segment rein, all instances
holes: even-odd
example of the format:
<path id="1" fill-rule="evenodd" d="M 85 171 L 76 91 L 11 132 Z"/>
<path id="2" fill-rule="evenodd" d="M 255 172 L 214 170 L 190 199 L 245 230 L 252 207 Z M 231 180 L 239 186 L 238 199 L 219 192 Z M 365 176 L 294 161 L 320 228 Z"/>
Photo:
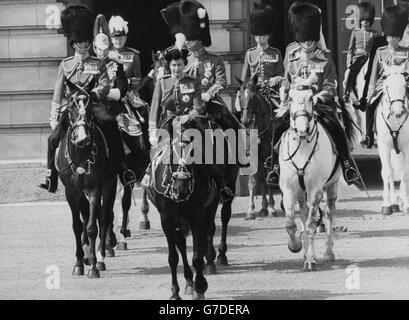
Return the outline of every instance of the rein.
<path id="1" fill-rule="evenodd" d="M 400 131 L 407 120 L 409 116 L 409 113 L 406 112 L 406 114 L 405 118 L 397 130 L 392 130 L 392 129 L 386 119 L 382 111 L 381 110 L 381 114 L 384 121 L 387 127 L 388 128 L 393 141 L 393 146 L 395 150 L 396 154 L 400 154 L 400 150 L 398 144 L 398 137 L 400 133 Z M 390 114 L 388 117 L 389 118 Z"/>

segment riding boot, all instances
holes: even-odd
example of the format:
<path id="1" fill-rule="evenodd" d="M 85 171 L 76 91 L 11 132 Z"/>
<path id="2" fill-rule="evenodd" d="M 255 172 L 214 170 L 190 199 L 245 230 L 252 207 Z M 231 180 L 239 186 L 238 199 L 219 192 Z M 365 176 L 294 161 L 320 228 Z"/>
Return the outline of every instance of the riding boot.
<path id="1" fill-rule="evenodd" d="M 47 172 L 45 177 L 38 187 L 46 190 L 54 194 L 57 190 L 58 184 L 58 173 L 54 162 L 55 152 L 66 133 L 68 128 L 68 112 L 62 112 L 61 116 L 58 124 L 51 134 L 48 139 L 47 162 Z"/>
<path id="2" fill-rule="evenodd" d="M 368 149 L 372 148 L 374 144 L 374 134 L 373 130 L 375 118 L 375 103 L 373 103 L 367 105 L 366 114 L 366 138 L 364 142 L 364 143 Z"/>
<path id="3" fill-rule="evenodd" d="M 343 171 L 344 178 L 348 185 L 354 184 L 358 187 L 362 187 L 361 183 L 357 168 L 355 168 L 355 163 L 352 158 L 349 151 L 347 139 L 343 128 L 340 122 L 336 119 L 327 119 L 321 118 L 320 122 L 331 136 L 334 140 L 337 149 L 339 154 L 340 163 Z"/>
<path id="4" fill-rule="evenodd" d="M 281 138 L 282 134 L 288 129 L 289 125 L 289 114 L 288 112 L 281 117 L 276 119 L 273 124 L 273 133 L 271 147 L 271 156 L 267 159 L 265 163 L 265 167 L 270 170 L 267 175 L 266 179 L 266 183 L 271 186 L 279 186 L 279 158 L 278 154 L 274 149 L 274 148 Z"/>

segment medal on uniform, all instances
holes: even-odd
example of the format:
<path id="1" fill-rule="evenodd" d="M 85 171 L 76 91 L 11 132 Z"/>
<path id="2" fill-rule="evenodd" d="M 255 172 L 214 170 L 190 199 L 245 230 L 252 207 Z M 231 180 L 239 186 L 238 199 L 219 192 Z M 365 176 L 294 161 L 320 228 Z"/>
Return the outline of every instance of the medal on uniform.
<path id="1" fill-rule="evenodd" d="M 124 63 L 132 63 L 133 61 L 133 56 L 130 54 L 121 54 L 120 57 L 120 61 Z"/>
<path id="2" fill-rule="evenodd" d="M 209 80 L 207 78 L 203 78 L 201 82 L 202 85 L 205 86 L 209 83 Z"/>
<path id="3" fill-rule="evenodd" d="M 190 100 L 190 96 L 187 94 L 186 94 L 182 96 L 182 100 L 184 103 L 188 103 Z"/>
<path id="4" fill-rule="evenodd" d="M 206 70 L 204 75 L 206 78 L 210 78 L 212 75 L 212 74 L 210 70 Z"/>
<path id="5" fill-rule="evenodd" d="M 180 90 L 181 94 L 193 93 L 195 90 L 193 84 L 180 84 Z"/>
<path id="6" fill-rule="evenodd" d="M 93 64 L 85 63 L 84 66 L 84 73 L 87 74 L 91 74 L 95 75 L 100 73 L 99 69 L 97 64 Z"/>

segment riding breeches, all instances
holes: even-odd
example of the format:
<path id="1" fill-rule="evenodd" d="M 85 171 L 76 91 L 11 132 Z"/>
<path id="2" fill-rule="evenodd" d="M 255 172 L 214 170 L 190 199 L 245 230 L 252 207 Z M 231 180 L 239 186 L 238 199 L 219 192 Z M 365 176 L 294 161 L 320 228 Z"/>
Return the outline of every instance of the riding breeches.
<path id="1" fill-rule="evenodd" d="M 366 56 L 361 56 L 349 67 L 349 71 L 348 76 L 346 81 L 345 92 L 347 94 L 349 94 L 352 89 L 355 88 L 356 83 L 356 79 L 363 66 L 364 66 L 368 59 L 368 57 Z"/>

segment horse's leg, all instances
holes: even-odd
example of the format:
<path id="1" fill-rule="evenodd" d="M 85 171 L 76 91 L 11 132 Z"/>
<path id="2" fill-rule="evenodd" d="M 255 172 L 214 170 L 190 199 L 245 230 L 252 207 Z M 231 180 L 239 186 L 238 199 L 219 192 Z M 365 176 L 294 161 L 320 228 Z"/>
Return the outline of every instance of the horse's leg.
<path id="1" fill-rule="evenodd" d="M 277 213 L 275 209 L 274 191 L 272 186 L 268 186 L 264 179 L 263 178 L 263 183 L 268 192 L 269 196 L 268 205 L 268 211 L 273 217 L 277 217 Z"/>
<path id="2" fill-rule="evenodd" d="M 232 201 L 234 200 L 229 200 L 222 205 L 221 214 L 222 230 L 221 239 L 218 251 L 217 261 L 217 265 L 228 266 L 228 260 L 226 254 L 228 248 L 227 245 L 227 232 L 228 224 L 231 218 L 232 212 Z"/>
<path id="3" fill-rule="evenodd" d="M 393 179 L 391 163 L 391 150 L 386 146 L 380 142 L 378 148 L 381 161 L 382 165 L 381 175 L 383 180 L 383 198 L 382 213 L 388 215 L 392 213 L 391 204 L 391 196 L 390 192 L 391 192 L 390 188 L 393 184 Z"/>
<path id="4" fill-rule="evenodd" d="M 183 263 L 184 269 L 184 275 L 186 282 L 185 293 L 183 294 L 192 296 L 194 292 L 193 285 L 193 273 L 189 265 L 187 257 L 186 243 L 186 239 L 182 232 L 182 230 L 181 230 L 176 233 L 176 245 L 181 255 Z"/>
<path id="5" fill-rule="evenodd" d="M 213 243 L 214 235 L 216 230 L 215 217 L 217 209 L 218 204 L 215 200 L 214 202 L 214 206 L 213 203 L 210 208 L 207 208 L 207 212 L 210 213 L 211 218 L 209 219 L 210 224 L 207 236 L 207 240 L 206 261 L 206 273 L 209 274 L 216 274 L 216 266 L 214 262 L 216 258 L 216 252 Z"/>
<path id="6" fill-rule="evenodd" d="M 256 180 L 254 176 L 255 175 L 250 175 L 248 179 L 249 200 L 248 209 L 246 215 L 245 220 L 248 220 L 255 219 L 255 215 L 254 211 L 255 207 L 254 200 L 254 194 L 256 186 Z"/>
<path id="7" fill-rule="evenodd" d="M 88 272 L 88 278 L 99 278 L 100 274 L 96 266 L 96 252 L 95 248 L 96 240 L 98 234 L 97 221 L 101 213 L 101 190 L 96 188 L 89 194 L 90 210 L 90 215 L 89 220 L 87 226 L 87 235 L 89 239 L 90 243 L 90 250 L 89 257 L 90 269 Z"/>
<path id="8" fill-rule="evenodd" d="M 179 293 L 180 290 L 177 279 L 177 269 L 179 258 L 176 248 L 175 225 L 168 220 L 170 219 L 161 219 L 162 228 L 165 234 L 168 244 L 168 262 L 170 266 L 171 270 L 172 284 L 171 289 L 172 295 L 169 300 L 181 300 Z"/>
<path id="9" fill-rule="evenodd" d="M 304 249 L 304 255 L 303 257 L 305 261 L 306 257 L 306 254 L 308 243 L 307 239 L 306 224 L 308 217 L 309 209 L 307 205 L 306 196 L 304 193 L 298 198 L 298 201 L 300 209 L 300 216 L 302 224 L 301 225 L 301 230 L 300 237 L 299 237 L 302 243 L 302 245 Z"/>
<path id="10" fill-rule="evenodd" d="M 87 234 L 87 227 L 89 219 L 90 213 L 90 206 L 89 202 L 83 193 L 80 195 L 79 204 L 80 209 L 83 219 L 82 226 L 83 224 L 82 235 L 82 246 L 84 253 L 83 263 L 86 265 L 89 265 L 89 240 Z"/>
<path id="11" fill-rule="evenodd" d="M 409 148 L 406 148 L 406 149 L 402 151 L 402 158 L 401 171 L 402 169 L 401 177 L 400 192 L 403 204 L 403 206 L 402 211 L 408 213 L 409 213 L 409 192 L 408 188 L 409 182 L 409 168 L 407 164 L 408 164 L 409 156 Z"/>
<path id="12" fill-rule="evenodd" d="M 112 211 L 110 215 L 110 218 L 107 229 L 105 245 L 105 249 L 106 257 L 113 257 L 115 256 L 115 252 L 113 248 L 117 245 L 117 241 L 116 236 L 113 229 L 114 229 L 114 211 Z"/>
<path id="13" fill-rule="evenodd" d="M 192 218 L 191 225 L 192 234 L 193 242 L 193 255 L 192 264 L 196 271 L 196 274 L 194 284 L 194 300 L 200 300 L 205 298 L 205 293 L 208 287 L 208 284 L 203 272 L 204 262 L 203 258 L 205 254 L 206 248 L 206 236 L 208 232 L 209 221 L 209 217 L 206 216 L 206 212 L 204 208 L 200 208 L 196 213 L 195 217 Z"/>
<path id="14" fill-rule="evenodd" d="M 71 210 L 73 223 L 72 225 L 75 236 L 76 242 L 76 262 L 74 266 L 72 274 L 76 276 L 84 275 L 84 267 L 83 263 L 84 253 L 82 246 L 81 236 L 83 229 L 83 224 L 80 217 L 80 202 L 79 204 L 80 195 L 75 194 L 71 191 L 67 191 L 66 187 L 66 198 L 69 204 Z"/>
<path id="15" fill-rule="evenodd" d="M 291 252 L 296 253 L 300 252 L 302 248 L 302 244 L 300 240 L 296 237 L 297 227 L 295 220 L 295 205 L 297 198 L 297 196 L 294 191 L 289 188 L 285 187 L 283 189 L 283 203 L 286 214 L 286 223 L 285 227 L 287 232 L 289 236 L 288 247 Z"/>
<path id="16" fill-rule="evenodd" d="M 147 198 L 146 188 L 144 187 L 142 187 L 142 201 L 141 208 L 142 216 L 142 220 L 139 225 L 140 230 L 149 230 L 150 228 L 150 222 L 148 216 L 149 208 L 149 204 Z"/>
<path id="17" fill-rule="evenodd" d="M 97 267 L 99 271 L 105 271 L 106 269 L 104 259 L 105 259 L 106 239 L 107 235 L 110 231 L 109 227 L 113 218 L 113 210 L 116 194 L 116 176 L 112 178 L 111 182 L 104 186 L 102 192 L 102 207 L 100 221 L 100 243 L 99 248 L 97 254 Z"/>
<path id="18" fill-rule="evenodd" d="M 319 205 L 323 195 L 323 190 L 312 190 L 308 193 L 307 197 L 310 209 L 306 223 L 307 242 L 306 259 L 304 266 L 304 270 L 312 271 L 316 269 L 316 264 L 314 243 L 314 239 L 316 234 L 317 228 L 318 217 L 317 216 Z"/>
<path id="19" fill-rule="evenodd" d="M 127 245 L 126 238 L 130 236 L 130 230 L 128 229 L 129 215 L 129 211 L 131 207 L 131 202 L 132 190 L 130 185 L 128 185 L 124 187 L 124 192 L 122 198 L 122 217 L 120 233 L 120 239 L 117 245 L 117 250 L 127 250 Z"/>
<path id="20" fill-rule="evenodd" d="M 331 185 L 327 187 L 327 192 L 326 190 L 327 198 L 327 207 L 325 213 L 327 220 L 327 234 L 326 251 L 324 255 L 324 260 L 330 262 L 335 261 L 335 255 L 333 250 L 334 244 L 334 231 L 335 209 L 335 205 L 338 195 L 338 182 L 336 182 Z"/>
<path id="21" fill-rule="evenodd" d="M 265 179 L 262 180 L 264 181 L 258 181 L 259 184 L 261 188 L 262 196 L 262 208 L 259 213 L 259 216 L 262 217 L 267 217 L 268 215 L 268 209 L 267 190 L 267 186 L 265 182 Z"/>

